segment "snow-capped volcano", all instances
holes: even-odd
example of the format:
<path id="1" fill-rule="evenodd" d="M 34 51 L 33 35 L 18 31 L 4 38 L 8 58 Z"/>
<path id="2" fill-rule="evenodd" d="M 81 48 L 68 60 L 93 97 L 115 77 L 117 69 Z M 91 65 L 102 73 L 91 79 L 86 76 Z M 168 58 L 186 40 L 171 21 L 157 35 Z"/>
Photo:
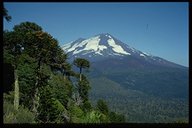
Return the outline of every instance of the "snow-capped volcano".
<path id="1" fill-rule="evenodd" d="M 62 48 L 67 53 L 74 56 L 82 56 L 82 55 L 86 57 L 101 56 L 106 56 L 104 57 L 111 56 L 125 56 L 134 55 L 136 54 L 142 57 L 149 56 L 148 54 L 141 52 L 133 48 L 132 48 L 126 44 L 115 38 L 112 35 L 108 34 L 100 34 L 93 37 L 86 39 L 80 38 L 77 40 L 64 45 Z"/>
<path id="2" fill-rule="evenodd" d="M 74 58 L 78 57 L 85 58 L 91 61 L 101 60 L 106 59 L 112 58 L 121 59 L 121 60 L 126 58 L 126 61 L 128 58 L 130 62 L 130 58 L 131 60 L 137 61 L 137 63 L 149 64 L 162 65 L 175 65 L 175 64 L 164 59 L 159 57 L 153 56 L 144 52 L 142 52 L 122 42 L 111 35 L 107 33 L 102 33 L 104 34 L 99 34 L 88 39 L 80 38 L 76 40 L 66 44 L 62 46 L 63 50 L 67 53 L 70 60 L 74 60 Z"/>
<path id="3" fill-rule="evenodd" d="M 71 52 L 73 55 L 80 54 L 86 55 L 87 54 L 93 54 L 102 56 L 115 55 L 131 55 L 130 53 L 126 51 L 126 49 L 121 46 L 122 45 L 118 43 L 118 41 L 109 34 L 99 34 L 101 35 L 97 35 L 88 39 L 79 39 L 71 43 L 64 45 L 63 48 L 67 53 Z"/>
<path id="4" fill-rule="evenodd" d="M 174 98 L 173 99 L 177 98 L 181 99 L 185 97 L 188 91 L 188 69 L 181 66 L 168 61 L 162 58 L 151 55 L 133 48 L 117 39 L 109 34 L 100 34 L 86 39 L 80 38 L 65 45 L 61 48 L 68 54 L 69 62 L 72 63 L 76 57 L 84 58 L 90 61 L 90 68 L 88 72 L 83 71 L 83 72 L 89 80 L 92 91 L 89 97 L 94 96 L 93 100 L 98 97 L 103 98 L 108 98 L 113 99 L 112 97 L 118 98 L 122 100 L 126 108 L 128 103 L 129 102 L 124 102 L 126 98 L 128 99 L 127 101 L 138 99 L 148 101 L 144 98 L 147 96 L 152 97 L 158 97 L 159 100 L 163 98 L 168 99 Z M 73 67 L 74 71 L 79 72 L 79 68 L 74 65 Z M 127 97 L 124 95 L 125 93 Z"/>

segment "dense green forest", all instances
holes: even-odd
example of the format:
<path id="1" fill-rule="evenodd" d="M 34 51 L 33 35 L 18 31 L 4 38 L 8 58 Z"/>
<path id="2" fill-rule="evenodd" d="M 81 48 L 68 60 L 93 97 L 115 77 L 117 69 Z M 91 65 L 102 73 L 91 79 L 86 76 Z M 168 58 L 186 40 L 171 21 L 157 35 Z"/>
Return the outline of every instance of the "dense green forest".
<path id="1" fill-rule="evenodd" d="M 91 66 L 88 60 L 80 58 L 76 58 L 72 64 L 69 63 L 67 55 L 61 48 L 58 41 L 47 32 L 43 31 L 42 27 L 32 22 L 23 22 L 14 26 L 12 31 L 7 30 L 3 31 L 3 64 L 4 68 L 3 73 L 4 78 L 3 103 L 3 119 L 4 123 L 102 123 L 125 122 L 125 118 L 124 115 L 111 111 L 105 101 L 101 99 L 97 101 L 96 105 L 92 105 L 89 98 L 89 92 L 91 88 L 89 80 L 83 72 L 83 69 L 88 68 Z M 5 8 L 3 15 L 7 21 L 11 21 L 11 18 L 8 14 Z M 79 68 L 79 72 L 72 71 L 72 66 Z"/>
<path id="2" fill-rule="evenodd" d="M 187 99 L 171 98 L 166 98 L 158 97 L 154 95 L 150 95 L 144 92 L 138 90 L 128 89 L 123 88 L 120 84 L 113 81 L 102 76 L 90 79 L 90 82 L 92 86 L 92 90 L 90 90 L 90 97 L 91 101 L 93 104 L 97 104 L 98 97 L 104 99 L 107 103 L 109 107 L 112 111 L 124 114 L 126 121 L 126 122 L 133 123 L 185 123 L 189 122 L 189 102 Z M 97 84 L 99 80 L 101 84 Z"/>

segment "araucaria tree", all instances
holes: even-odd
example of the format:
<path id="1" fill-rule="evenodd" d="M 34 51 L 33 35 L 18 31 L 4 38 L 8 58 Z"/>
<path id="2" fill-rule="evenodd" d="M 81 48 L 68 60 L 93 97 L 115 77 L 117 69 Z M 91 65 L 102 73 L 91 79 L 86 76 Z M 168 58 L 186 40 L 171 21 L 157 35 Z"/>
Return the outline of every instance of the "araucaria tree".
<path id="1" fill-rule="evenodd" d="M 36 72 L 37 70 L 36 80 L 34 88 L 33 106 L 33 112 L 37 114 L 35 115 L 38 115 L 37 109 L 39 105 L 39 88 L 46 84 L 48 79 L 49 79 L 49 75 L 44 73 L 42 70 L 43 64 L 49 64 L 51 59 L 50 57 L 52 57 L 51 54 L 51 52 L 54 52 L 50 50 L 56 46 L 57 42 L 52 36 L 45 32 L 41 31 L 37 31 L 37 32 L 32 33 L 28 35 L 28 38 L 33 42 L 30 42 L 31 46 L 31 50 L 28 51 L 32 57 L 36 58 L 37 65 Z"/>
<path id="2" fill-rule="evenodd" d="M 73 64 L 79 68 L 80 69 L 79 72 L 79 81 L 77 86 L 78 92 L 77 96 L 79 97 L 76 99 L 81 99 L 79 100 L 83 102 L 78 105 L 82 104 L 82 106 L 85 102 L 86 104 L 88 100 L 88 91 L 90 88 L 89 83 L 87 79 L 82 73 L 82 69 L 85 68 L 89 68 L 90 66 L 90 64 L 88 60 L 81 58 L 76 58 L 73 63 Z"/>
<path id="3" fill-rule="evenodd" d="M 52 69 L 52 70 L 56 69 L 56 71 L 60 71 L 63 75 L 64 76 L 64 80 L 66 80 L 66 76 L 68 76 L 69 79 L 69 73 L 71 70 L 71 66 L 67 61 L 67 54 L 65 54 L 61 48 L 57 48 L 56 54 L 52 57 L 52 60 L 50 60 L 50 65 Z"/>
<path id="4" fill-rule="evenodd" d="M 74 60 L 73 64 L 79 68 L 79 73 L 76 73 L 71 69 L 72 65 L 67 62 L 67 55 L 58 44 L 58 41 L 45 31 L 38 25 L 32 22 L 24 22 L 14 26 L 13 31 L 3 31 L 3 60 L 4 65 L 8 64 L 11 68 L 10 70 L 5 68 L 5 72 L 11 70 L 11 76 L 12 82 L 3 86 L 10 87 L 10 91 L 4 91 L 4 107 L 10 109 L 4 109 L 4 123 L 35 123 L 33 122 L 42 123 L 66 123 L 70 122 L 75 123 L 85 123 L 116 122 L 123 121 L 123 117 L 110 112 L 107 105 L 104 101 L 98 101 L 96 109 L 91 105 L 88 94 L 90 88 L 89 81 L 83 73 L 82 75 L 82 70 L 90 67 L 90 64 L 88 60 L 80 58 Z M 70 77 L 74 77 L 77 78 L 78 83 L 74 82 Z M 4 77 L 5 81 L 9 81 L 11 79 Z M 27 111 L 23 111 L 23 105 Z M 7 16 L 6 12 L 3 16 Z M 14 90 L 14 95 L 12 91 L 12 90 Z M 77 94 L 76 96 L 72 94 Z"/>
<path id="5" fill-rule="evenodd" d="M 14 50 L 17 49 L 19 49 L 16 51 L 19 51 L 23 53 L 24 54 L 28 53 L 30 48 L 29 48 L 31 45 L 31 41 L 33 40 L 30 40 L 29 35 L 32 36 L 32 33 L 35 33 L 42 30 L 42 28 L 34 23 L 28 22 L 24 22 L 20 24 L 15 26 L 14 26 L 13 30 L 15 31 L 12 32 L 14 37 L 16 37 L 12 39 L 16 42 L 15 45 Z M 18 77 L 17 72 L 15 74 L 16 79 L 15 84 L 15 90 L 16 90 L 15 92 L 18 92 L 18 94 L 16 93 L 14 103 L 16 104 L 18 104 L 19 98 L 16 97 L 19 97 L 19 89 L 19 85 L 17 81 Z M 13 61 L 16 62 L 17 62 L 18 58 L 17 56 L 17 60 Z M 15 71 L 17 71 L 16 69 Z M 17 84 L 18 86 L 16 86 Z M 19 105 L 15 105 L 17 106 Z"/>
<path id="6" fill-rule="evenodd" d="M 12 29 L 14 30 L 12 35 L 6 35 L 8 36 L 12 36 L 8 38 L 5 38 L 5 44 L 4 48 L 9 47 L 11 47 L 12 51 L 14 58 L 13 65 L 14 63 L 15 71 L 15 92 L 18 92 L 19 88 L 18 83 L 18 76 L 16 71 L 17 67 L 16 63 L 18 59 L 18 55 L 22 52 L 23 54 L 27 54 L 35 60 L 36 64 L 36 81 L 34 84 L 33 89 L 32 106 L 32 110 L 37 116 L 38 114 L 37 109 L 39 105 L 39 88 L 47 83 L 49 76 L 42 71 L 42 68 L 44 64 L 49 64 L 52 56 L 52 52 L 55 52 L 55 50 L 51 50 L 58 46 L 58 42 L 49 34 L 43 31 L 41 27 L 34 23 L 30 22 L 24 22 L 16 26 Z M 18 99 L 18 93 L 15 93 L 15 98 L 14 102 L 17 109 Z"/>
<path id="7" fill-rule="evenodd" d="M 88 60 L 81 58 L 76 58 L 73 63 L 73 64 L 79 68 L 80 69 L 79 73 L 80 73 L 79 81 L 83 80 L 82 79 L 82 69 L 85 68 L 89 68 L 90 66 L 90 64 Z"/>

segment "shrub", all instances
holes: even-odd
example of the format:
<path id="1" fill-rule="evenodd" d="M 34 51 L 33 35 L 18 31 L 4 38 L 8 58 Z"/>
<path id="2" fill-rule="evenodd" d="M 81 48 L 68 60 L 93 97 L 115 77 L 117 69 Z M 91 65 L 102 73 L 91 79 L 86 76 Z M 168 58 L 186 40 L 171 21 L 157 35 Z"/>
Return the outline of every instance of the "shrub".
<path id="1" fill-rule="evenodd" d="M 71 106 L 70 110 L 69 108 L 71 120 L 70 122 L 75 123 L 81 123 L 82 122 L 82 118 L 84 115 L 84 114 L 83 110 L 79 107 L 75 105 L 73 106 Z"/>
<path id="2" fill-rule="evenodd" d="M 35 117 L 32 112 L 31 112 L 26 108 L 25 108 L 22 106 L 19 107 L 18 111 L 15 110 L 13 104 L 10 103 L 5 101 L 3 104 L 3 119 L 4 123 L 35 123 Z"/>
<path id="3" fill-rule="evenodd" d="M 103 121 L 101 119 L 103 114 L 98 111 L 93 110 L 93 111 L 87 113 L 84 118 L 83 121 L 83 123 L 100 123 Z"/>

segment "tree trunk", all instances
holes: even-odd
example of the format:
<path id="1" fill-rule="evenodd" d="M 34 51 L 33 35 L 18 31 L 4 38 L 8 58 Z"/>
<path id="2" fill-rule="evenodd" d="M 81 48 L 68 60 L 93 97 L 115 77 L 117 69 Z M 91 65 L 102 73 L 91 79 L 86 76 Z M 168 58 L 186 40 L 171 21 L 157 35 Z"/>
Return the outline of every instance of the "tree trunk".
<path id="1" fill-rule="evenodd" d="M 66 71 L 64 70 L 63 72 L 64 80 L 66 80 Z"/>
<path id="2" fill-rule="evenodd" d="M 70 73 L 68 71 L 66 75 L 68 80 L 70 81 Z"/>
<path id="3" fill-rule="evenodd" d="M 82 79 L 82 68 L 80 66 L 80 82 Z"/>
<path id="4" fill-rule="evenodd" d="M 39 98 L 40 100 L 39 95 L 39 94 L 38 90 L 39 92 L 38 88 L 35 88 L 34 96 L 33 101 L 33 106 L 32 110 L 37 117 L 38 113 L 37 109 L 39 106 Z"/>
<path id="5" fill-rule="evenodd" d="M 18 110 L 19 104 L 19 89 L 18 76 L 16 68 L 14 71 L 15 82 L 14 83 L 14 107 L 17 111 Z"/>
<path id="6" fill-rule="evenodd" d="M 32 111 L 34 112 L 35 116 L 38 116 L 38 111 L 37 111 L 39 104 L 39 98 L 40 100 L 39 95 L 39 91 L 38 93 L 39 89 L 38 91 L 39 80 L 40 76 L 39 75 L 41 68 L 41 57 L 38 61 L 38 69 L 37 67 L 38 72 L 36 77 L 35 90 L 33 100 L 33 104 Z"/>
<path id="7" fill-rule="evenodd" d="M 80 106 L 81 102 L 82 104 L 82 99 L 79 94 L 80 93 L 76 93 L 75 96 L 75 104 L 78 106 Z"/>

